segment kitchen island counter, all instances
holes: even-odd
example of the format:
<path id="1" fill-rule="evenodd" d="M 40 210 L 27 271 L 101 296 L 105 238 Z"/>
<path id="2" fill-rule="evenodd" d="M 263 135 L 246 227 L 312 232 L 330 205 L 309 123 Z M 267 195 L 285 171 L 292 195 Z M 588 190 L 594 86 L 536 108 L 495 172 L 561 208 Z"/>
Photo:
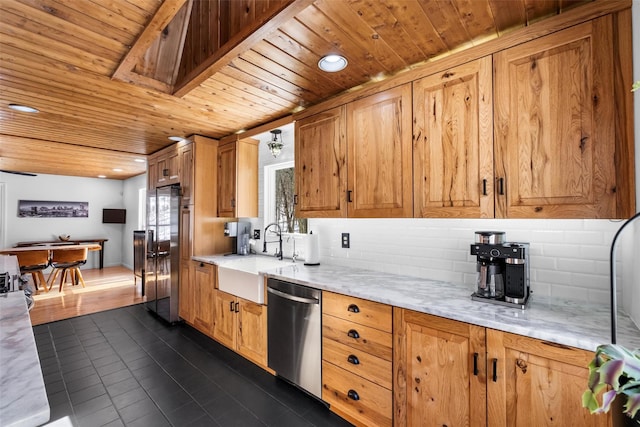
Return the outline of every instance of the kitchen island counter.
<path id="1" fill-rule="evenodd" d="M 464 322 L 493 329 L 512 333 L 595 352 L 596 346 L 611 342 L 610 321 L 610 312 L 608 304 L 598 305 L 578 301 L 557 299 L 532 294 L 526 310 L 473 301 L 470 296 L 473 291 L 466 285 L 334 265 L 305 266 L 301 263 L 263 271 L 267 276 L 328 291 L 339 293 Z M 618 317 L 618 343 L 631 348 L 640 348 L 640 331 L 628 316 L 619 310 Z M 217 256 L 205 257 L 192 257 L 198 261 L 222 265 L 228 257 Z"/>
<path id="2" fill-rule="evenodd" d="M 0 425 L 5 427 L 12 426 L 34 426 L 41 425 L 48 421 L 50 416 L 50 411 L 38 354 L 26 302 L 25 295 L 22 291 L 0 294 L 0 363 L 3 368 L 0 372 Z"/>

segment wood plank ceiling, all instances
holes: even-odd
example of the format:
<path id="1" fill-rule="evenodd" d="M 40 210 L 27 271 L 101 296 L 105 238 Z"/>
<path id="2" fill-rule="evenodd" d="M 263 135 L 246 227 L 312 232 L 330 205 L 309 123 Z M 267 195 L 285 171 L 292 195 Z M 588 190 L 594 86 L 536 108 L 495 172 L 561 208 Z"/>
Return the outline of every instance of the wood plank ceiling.
<path id="1" fill-rule="evenodd" d="M 278 119 L 350 89 L 502 35 L 589 1 L 577 0 L 241 0 L 0 0 L 0 169 L 18 171 L 94 177 L 100 173 L 116 179 L 124 179 L 144 172 L 145 164 L 132 162 L 173 143 L 167 137 L 197 134 L 219 138 Z M 326 74 L 317 68 L 318 59 L 331 52 L 346 56 L 350 65 L 341 72 Z M 9 110 L 9 104 L 29 105 L 40 110 L 36 115 Z"/>

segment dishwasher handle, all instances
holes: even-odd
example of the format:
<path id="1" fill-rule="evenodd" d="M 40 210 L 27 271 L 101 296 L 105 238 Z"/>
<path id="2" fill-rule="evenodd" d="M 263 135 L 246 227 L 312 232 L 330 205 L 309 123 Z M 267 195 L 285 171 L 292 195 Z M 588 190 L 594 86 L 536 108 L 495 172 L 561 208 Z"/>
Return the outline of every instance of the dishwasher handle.
<path id="1" fill-rule="evenodd" d="M 313 298 L 307 298 L 293 295 L 268 287 L 267 290 L 268 292 L 280 297 L 297 302 L 308 304 L 319 304 L 319 299 Z"/>

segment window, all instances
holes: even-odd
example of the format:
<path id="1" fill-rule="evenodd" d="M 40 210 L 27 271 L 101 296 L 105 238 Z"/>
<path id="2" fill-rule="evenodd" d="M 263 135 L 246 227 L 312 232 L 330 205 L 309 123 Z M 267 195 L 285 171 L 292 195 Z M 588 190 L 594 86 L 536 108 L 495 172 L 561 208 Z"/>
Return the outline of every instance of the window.
<path id="1" fill-rule="evenodd" d="M 265 224 L 269 224 L 275 222 L 279 224 L 284 233 L 307 233 L 307 219 L 295 218 L 295 211 L 294 198 L 295 192 L 294 161 L 287 162 L 265 166 L 265 190 L 264 188 L 265 207 L 264 216 Z"/>

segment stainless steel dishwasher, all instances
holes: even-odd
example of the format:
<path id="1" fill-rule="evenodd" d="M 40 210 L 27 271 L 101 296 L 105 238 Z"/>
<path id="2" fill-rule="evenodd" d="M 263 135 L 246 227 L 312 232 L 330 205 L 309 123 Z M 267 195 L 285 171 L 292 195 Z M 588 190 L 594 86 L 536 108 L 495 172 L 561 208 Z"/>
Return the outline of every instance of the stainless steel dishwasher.
<path id="1" fill-rule="evenodd" d="M 320 399 L 322 393 L 321 362 L 321 291 L 313 288 L 269 278 L 267 283 L 268 299 L 268 366 L 275 371 L 277 375 L 287 380 Z"/>

